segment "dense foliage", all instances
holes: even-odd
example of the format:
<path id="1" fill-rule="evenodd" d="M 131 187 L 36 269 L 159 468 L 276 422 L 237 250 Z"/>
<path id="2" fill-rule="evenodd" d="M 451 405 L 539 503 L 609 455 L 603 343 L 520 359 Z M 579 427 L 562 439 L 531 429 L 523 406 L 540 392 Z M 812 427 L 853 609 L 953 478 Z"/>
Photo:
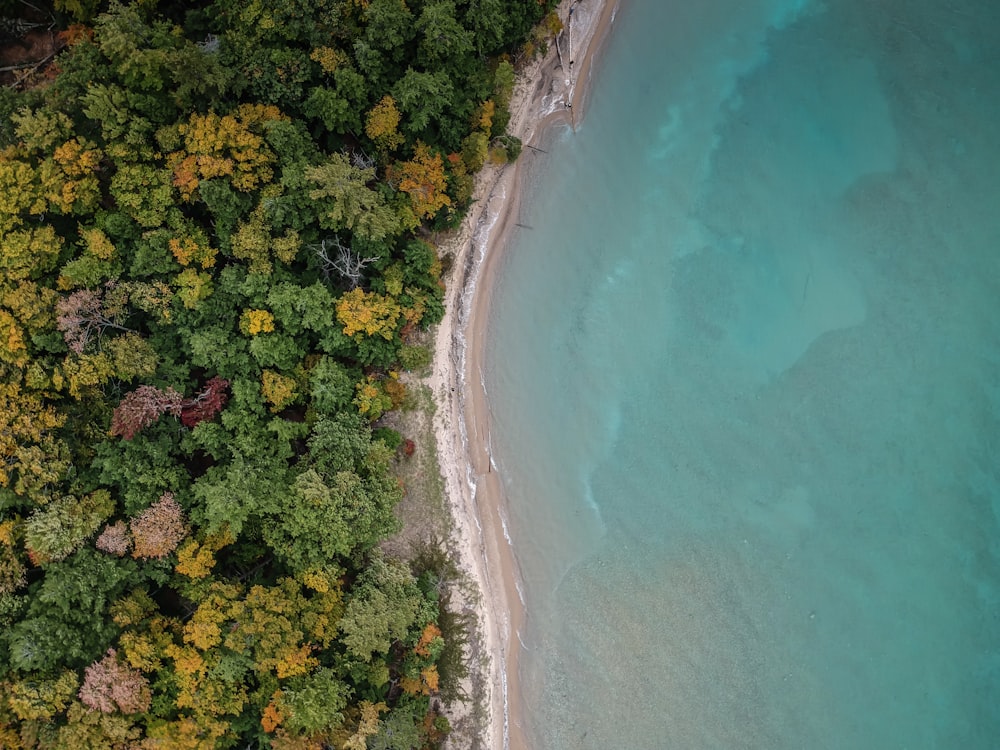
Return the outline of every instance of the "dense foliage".
<path id="1" fill-rule="evenodd" d="M 0 143 L 0 748 L 418 748 L 436 744 L 448 725 L 433 709 L 443 648 L 434 575 L 382 557 L 376 544 L 397 528 L 392 508 L 404 492 L 390 470 L 395 442 L 371 425 L 406 396 L 397 373 L 410 361 L 426 361 L 407 341 L 442 316 L 441 263 L 424 230 L 454 224 L 470 200 L 471 178 L 505 128 L 514 72 L 509 57 L 552 4 L 538 0 L 231 0 L 158 6 L 154 0 L 98 7 L 96 0 L 56 0 L 55 10 L 76 23 L 62 35 L 68 46 L 34 86 L 2 90 Z"/>

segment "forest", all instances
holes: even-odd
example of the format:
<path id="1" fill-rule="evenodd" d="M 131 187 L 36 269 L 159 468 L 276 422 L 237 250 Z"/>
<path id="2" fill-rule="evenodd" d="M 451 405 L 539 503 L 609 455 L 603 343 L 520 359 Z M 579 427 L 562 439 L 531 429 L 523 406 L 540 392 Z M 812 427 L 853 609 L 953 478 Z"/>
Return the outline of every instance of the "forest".
<path id="1" fill-rule="evenodd" d="M 399 528 L 393 509 L 406 489 L 392 471 L 401 436 L 379 422 L 407 398 L 400 374 L 427 360 L 417 336 L 443 316 L 443 262 L 431 241 L 434 232 L 457 226 L 470 202 L 474 175 L 486 163 L 516 158 L 519 145 L 506 131 L 517 64 L 535 54 L 558 24 L 551 0 L 200 0 L 192 2 L 57 0 L 53 3 L 1 0 L 0 47 L 30 47 L 29 36 L 51 40 L 43 55 L 3 66 L 0 117 L 0 747 L 79 750 L 244 748 L 405 750 L 438 747 L 450 728 L 439 707 L 446 674 L 439 570 L 382 555 L 378 543 Z"/>

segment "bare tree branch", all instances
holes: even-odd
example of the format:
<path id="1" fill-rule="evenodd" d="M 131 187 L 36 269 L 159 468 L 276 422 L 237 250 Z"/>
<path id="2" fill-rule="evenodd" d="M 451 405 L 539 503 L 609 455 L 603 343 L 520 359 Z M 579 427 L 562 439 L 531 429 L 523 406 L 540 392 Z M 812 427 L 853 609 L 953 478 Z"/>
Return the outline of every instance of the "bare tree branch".
<path id="1" fill-rule="evenodd" d="M 353 166 L 359 169 L 370 169 L 375 167 L 376 163 L 375 159 L 369 156 L 362 151 L 351 151 L 348 155 Z"/>
<path id="2" fill-rule="evenodd" d="M 356 288 L 360 283 L 366 266 L 379 260 L 380 256 L 361 257 L 349 247 L 345 247 L 338 236 L 324 239 L 318 244 L 310 245 L 319 261 L 325 277 L 329 280 L 331 272 L 336 272 L 339 276 L 347 281 L 351 289 Z"/>

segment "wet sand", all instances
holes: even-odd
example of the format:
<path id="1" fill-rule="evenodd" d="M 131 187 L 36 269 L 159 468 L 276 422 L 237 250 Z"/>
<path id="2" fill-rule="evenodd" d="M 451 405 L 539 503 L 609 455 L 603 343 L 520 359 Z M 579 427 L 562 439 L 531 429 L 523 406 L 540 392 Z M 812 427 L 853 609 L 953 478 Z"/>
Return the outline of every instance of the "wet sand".
<path id="1" fill-rule="evenodd" d="M 434 424 L 440 462 L 456 530 L 460 564 L 479 589 L 480 600 L 465 603 L 476 609 L 480 642 L 474 646 L 470 662 L 473 675 L 469 688 L 474 693 L 478 682 L 488 713 L 484 737 L 479 738 L 482 747 L 520 750 L 528 747 L 523 731 L 518 680 L 518 635 L 525 615 L 517 565 L 507 530 L 502 483 L 490 456 L 490 407 L 481 376 L 492 286 L 517 213 L 526 158 L 547 127 L 558 123 L 574 126 L 582 119 L 593 62 L 612 27 L 619 0 L 564 0 L 557 9 L 565 27 L 558 43 L 520 74 L 510 106 L 511 118 L 508 130 L 526 145 L 520 160 L 502 167 L 487 165 L 478 177 L 471 210 L 456 234 L 444 242 L 439 251 L 454 258 L 446 299 L 446 314 L 437 332 L 433 371 L 429 381 L 437 406 Z"/>

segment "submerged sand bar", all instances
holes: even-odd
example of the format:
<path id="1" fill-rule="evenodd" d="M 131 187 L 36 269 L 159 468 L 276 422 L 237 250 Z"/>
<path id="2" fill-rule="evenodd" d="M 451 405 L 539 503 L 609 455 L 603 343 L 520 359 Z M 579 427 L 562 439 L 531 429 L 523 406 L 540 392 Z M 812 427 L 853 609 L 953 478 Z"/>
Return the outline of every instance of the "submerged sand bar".
<path id="1" fill-rule="evenodd" d="M 433 372 L 429 381 L 438 407 L 434 426 L 442 471 L 458 539 L 460 564 L 480 589 L 478 616 L 487 673 L 483 678 L 488 715 L 487 736 L 483 738 L 483 747 L 519 750 L 527 747 L 519 709 L 518 666 L 518 638 L 524 614 L 518 571 L 506 524 L 502 484 L 490 457 L 490 410 L 481 373 L 491 292 L 498 260 L 510 238 L 509 227 L 516 214 L 523 172 L 519 162 L 502 167 L 488 166 L 478 175 L 472 208 L 456 235 L 440 251 L 453 255 L 453 270 L 446 297 L 446 313 L 437 333 Z M 617 0 L 564 0 L 557 9 L 565 27 L 558 43 L 520 75 L 512 100 L 509 132 L 519 137 L 527 148 L 534 145 L 549 124 L 577 124 L 582 116 L 593 58 L 611 28 L 618 6 Z"/>

